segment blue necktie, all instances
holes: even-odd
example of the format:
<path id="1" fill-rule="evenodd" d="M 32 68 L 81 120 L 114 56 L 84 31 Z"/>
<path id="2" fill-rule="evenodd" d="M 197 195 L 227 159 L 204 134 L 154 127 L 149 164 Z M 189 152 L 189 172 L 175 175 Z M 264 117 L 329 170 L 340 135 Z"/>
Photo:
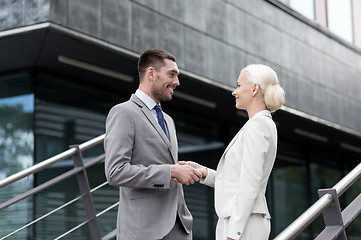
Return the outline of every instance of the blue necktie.
<path id="1" fill-rule="evenodd" d="M 160 125 L 168 139 L 170 139 L 170 138 L 166 129 L 165 122 L 164 123 L 164 118 L 163 116 L 161 107 L 158 105 L 157 104 L 154 108 L 157 113 L 157 117 L 159 125 Z"/>

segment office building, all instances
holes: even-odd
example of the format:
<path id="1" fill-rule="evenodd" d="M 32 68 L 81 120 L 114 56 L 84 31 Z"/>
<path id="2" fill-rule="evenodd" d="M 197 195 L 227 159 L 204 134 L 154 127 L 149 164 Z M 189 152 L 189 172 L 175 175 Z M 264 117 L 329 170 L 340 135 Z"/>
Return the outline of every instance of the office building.
<path id="1" fill-rule="evenodd" d="M 104 133 L 106 115 L 113 105 L 127 100 L 138 86 L 136 63 L 140 53 L 149 48 L 162 48 L 174 54 L 181 72 L 180 77 L 181 85 L 176 89 L 173 100 L 163 104 L 163 109 L 172 116 L 176 123 L 179 143 L 179 159 L 197 161 L 209 167 L 215 168 L 223 151 L 232 138 L 247 120 L 247 114 L 235 108 L 232 93 L 241 69 L 250 63 L 263 63 L 274 68 L 286 93 L 286 106 L 272 115 L 278 127 L 279 141 L 276 163 L 268 185 L 267 196 L 272 218 L 272 238 L 279 233 L 318 199 L 317 189 L 331 187 L 361 161 L 361 2 L 357 0 L 301 0 L 186 0 L 182 1 L 148 0 L 14 0 L 0 2 L 0 180 L 66 150 L 73 144 L 79 144 Z M 70 180 L 0 212 L 0 237 L 35 218 L 55 208 L 60 204 L 79 195 L 76 180 Z M 184 187 L 186 200 L 194 218 L 194 239 L 213 239 L 217 218 L 214 212 L 213 189 L 197 184 Z M 84 209 L 77 203 L 69 208 L 14 235 L 13 239 L 50 239 L 61 234 L 83 219 Z M 0 198 L 2 202 L 71 168 L 73 162 L 65 160 L 39 173 L 0 190 Z M 109 186 L 94 198 L 100 208 L 118 200 L 118 189 Z M 105 181 L 103 163 L 88 170 L 88 177 L 92 186 Z M 101 230 L 104 235 L 116 227 L 116 209 L 100 219 Z M 299 239 L 311 239 L 324 228 L 321 217 L 300 235 Z M 349 203 L 360 192 L 361 183 L 358 182 L 341 197 L 341 205 Z M 348 236 L 361 240 L 360 217 L 347 228 Z M 103 153 L 102 145 L 82 154 L 86 160 Z M 87 227 L 74 233 L 77 239 L 87 239 Z"/>

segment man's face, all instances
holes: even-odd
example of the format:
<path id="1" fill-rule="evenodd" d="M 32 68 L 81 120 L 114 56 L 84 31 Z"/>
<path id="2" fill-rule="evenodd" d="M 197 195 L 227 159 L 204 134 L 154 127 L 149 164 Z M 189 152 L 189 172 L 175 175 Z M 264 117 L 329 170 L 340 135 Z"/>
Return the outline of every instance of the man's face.
<path id="1" fill-rule="evenodd" d="M 176 62 L 173 61 L 169 59 L 164 59 L 165 65 L 161 67 L 158 71 L 155 71 L 156 74 L 154 83 L 151 90 L 152 94 L 156 101 L 156 102 L 167 101 L 171 100 L 175 88 L 180 85 L 179 78 L 178 80 L 179 70 L 176 63 Z"/>

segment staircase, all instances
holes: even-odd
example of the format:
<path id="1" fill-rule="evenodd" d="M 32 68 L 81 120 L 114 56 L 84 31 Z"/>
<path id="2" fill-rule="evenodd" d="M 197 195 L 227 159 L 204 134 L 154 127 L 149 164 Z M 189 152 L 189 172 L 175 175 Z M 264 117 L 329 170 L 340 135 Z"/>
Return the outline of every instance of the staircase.
<path id="1" fill-rule="evenodd" d="M 107 185 L 107 181 L 101 184 L 92 189 L 90 189 L 89 183 L 86 172 L 88 168 L 104 160 L 105 154 L 96 157 L 84 163 L 82 156 L 82 152 L 87 150 L 103 142 L 105 136 L 104 134 L 100 136 L 79 145 L 70 146 L 70 149 L 13 175 L 8 177 L 5 179 L 0 181 L 0 188 L 4 188 L 6 186 L 30 175 L 41 171 L 63 160 L 70 158 L 72 159 L 74 167 L 70 170 L 43 183 L 5 202 L 0 204 L 0 211 L 24 199 L 31 197 L 52 186 L 73 176 L 76 176 L 80 191 L 80 196 L 73 199 L 56 208 L 8 234 L 5 236 L 0 236 L 0 240 L 7 239 L 11 239 L 15 234 L 24 229 L 32 226 L 42 220 L 76 202 L 81 200 L 86 213 L 86 220 L 53 239 L 69 238 L 71 233 L 87 224 L 90 232 L 90 235 L 93 240 L 107 240 L 115 237 L 116 233 L 115 229 L 104 236 L 101 236 L 98 218 L 105 213 L 116 207 L 118 204 L 118 201 L 104 209 L 100 212 L 96 213 L 92 196 L 93 193 L 98 190 Z"/>
<path id="2" fill-rule="evenodd" d="M 103 144 L 105 134 L 79 145 L 74 145 L 68 150 L 17 173 L 0 181 L 0 189 L 28 176 L 50 167 L 63 160 L 71 158 L 73 162 L 73 168 L 70 170 L 43 183 L 3 203 L 0 203 L 0 211 L 24 199 L 34 196 L 38 193 L 52 186 L 73 176 L 76 176 L 80 191 L 80 195 L 47 213 L 39 217 L 10 233 L 5 236 L 0 236 L 0 240 L 9 239 L 21 230 L 31 227 L 36 223 L 74 203 L 81 200 L 86 213 L 86 220 L 79 224 L 74 226 L 54 239 L 68 238 L 71 233 L 87 224 L 92 240 L 107 240 L 115 237 L 116 233 L 116 228 L 102 236 L 100 229 L 98 218 L 102 215 L 115 208 L 119 204 L 117 202 L 96 213 L 95 206 L 92 194 L 107 185 L 106 181 L 90 190 L 90 187 L 86 172 L 88 168 L 105 160 L 105 154 L 102 154 L 84 163 L 82 156 L 83 152 L 99 144 Z M 361 163 L 355 168 L 332 188 L 319 190 L 319 200 L 317 201 L 273 240 L 289 240 L 295 238 L 322 213 L 326 228 L 314 239 L 319 240 L 346 240 L 347 238 L 345 229 L 358 215 L 361 211 L 361 192 L 342 212 L 339 203 L 339 197 L 360 178 L 361 174 Z"/>

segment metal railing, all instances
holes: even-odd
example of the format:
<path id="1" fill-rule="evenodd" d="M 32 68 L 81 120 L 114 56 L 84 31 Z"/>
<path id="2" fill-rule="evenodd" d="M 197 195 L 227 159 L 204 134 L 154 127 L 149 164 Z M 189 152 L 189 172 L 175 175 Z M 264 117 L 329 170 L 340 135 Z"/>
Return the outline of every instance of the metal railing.
<path id="1" fill-rule="evenodd" d="M 53 165 L 58 162 L 66 159 L 71 157 L 76 154 L 78 150 L 74 147 L 57 155 L 52 157 L 37 164 L 6 178 L 0 181 L 0 188 L 2 188 L 12 183 L 30 175 L 38 172 L 44 169 Z M 105 135 L 106 134 L 103 134 L 82 144 L 79 145 L 79 149 L 80 151 L 84 151 L 90 148 L 103 142 Z"/>
<path id="2" fill-rule="evenodd" d="M 297 236 L 319 216 L 322 212 L 325 224 L 325 229 L 314 239 L 319 240 L 333 240 L 331 239 L 343 240 L 347 240 L 345 229 L 361 211 L 361 193 L 341 212 L 339 201 L 340 196 L 361 177 L 361 163 L 330 189 L 325 189 L 319 190 L 319 194 L 320 198 L 307 210 L 277 236 L 274 240 L 289 240 L 293 239 Z"/>
<path id="3" fill-rule="evenodd" d="M 35 194 L 71 176 L 76 175 L 79 184 L 81 195 L 48 213 L 34 220 L 0 239 L 1 240 L 5 239 L 41 220 L 48 216 L 80 199 L 83 199 L 87 216 L 87 220 L 78 225 L 56 238 L 60 239 L 88 223 L 92 239 L 101 239 L 105 240 L 114 237 L 116 233 L 115 229 L 101 238 L 100 234 L 99 225 L 97 218 L 118 205 L 118 201 L 96 215 L 94 205 L 91 195 L 93 192 L 106 185 L 107 181 L 92 189 L 90 189 L 85 169 L 105 159 L 103 154 L 89 161 L 84 164 L 82 159 L 81 152 L 100 144 L 104 141 L 105 134 L 104 134 L 82 144 L 73 146 L 68 150 L 6 178 L 0 181 L 0 189 L 19 180 L 53 165 L 58 162 L 72 157 L 74 164 L 74 168 L 36 187 L 5 202 L 0 204 L 0 211 L 19 201 Z M 316 240 L 346 239 L 345 229 L 361 211 L 361 193 L 341 212 L 338 198 L 354 183 L 361 177 L 361 163 L 348 174 L 331 189 L 318 190 L 320 198 L 307 210 L 273 240 L 290 240 L 296 237 L 322 213 L 323 213 L 326 228 L 316 237 Z"/>
<path id="4" fill-rule="evenodd" d="M 92 193 L 108 184 L 105 182 L 90 190 L 90 188 L 86 172 L 86 169 L 104 160 L 105 155 L 103 154 L 90 160 L 83 164 L 82 152 L 102 143 L 106 134 L 104 134 L 79 145 L 70 146 L 70 149 L 57 155 L 6 178 L 0 181 L 0 189 L 19 180 L 49 167 L 65 159 L 72 158 L 74 164 L 74 168 L 44 183 L 33 188 L 28 191 L 17 196 L 5 202 L 0 204 L 0 211 L 24 199 L 40 192 L 47 188 L 68 178 L 75 175 L 77 179 L 81 195 L 71 200 L 64 204 L 17 229 L 3 237 L 0 236 L 0 240 L 7 239 L 20 231 L 38 222 L 60 210 L 81 199 L 83 200 L 87 219 L 81 223 L 54 239 L 60 239 L 68 235 L 83 226 L 88 224 L 92 239 L 97 240 L 102 239 L 104 240 L 109 239 L 115 236 L 115 230 L 114 230 L 102 237 L 101 237 L 99 224 L 97 218 L 117 206 L 118 201 L 97 214 L 96 213 L 92 197 Z"/>

